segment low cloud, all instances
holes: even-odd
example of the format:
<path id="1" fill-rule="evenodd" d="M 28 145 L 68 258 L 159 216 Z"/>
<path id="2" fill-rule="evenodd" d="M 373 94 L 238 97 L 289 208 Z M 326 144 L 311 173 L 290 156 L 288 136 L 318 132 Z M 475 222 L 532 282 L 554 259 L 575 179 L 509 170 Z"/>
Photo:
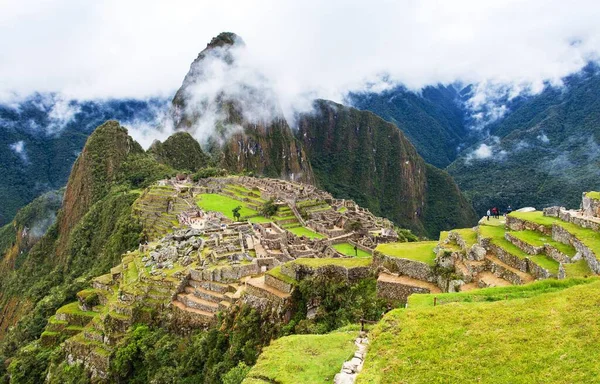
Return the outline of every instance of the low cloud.
<path id="1" fill-rule="evenodd" d="M 10 149 L 23 161 L 23 163 L 27 164 L 30 162 L 29 161 L 24 141 L 21 140 L 16 142 L 9 145 Z"/>
<path id="2" fill-rule="evenodd" d="M 488 143 L 482 143 L 476 148 L 470 152 L 466 154 L 465 158 L 465 162 L 469 164 L 474 160 L 501 160 L 505 159 L 508 154 L 506 150 L 500 148 L 499 143 L 500 141 L 498 137 L 493 136 L 488 139 Z"/>
<path id="3" fill-rule="evenodd" d="M 550 140 L 547 135 L 543 132 L 537 136 L 537 139 L 541 141 L 542 143 L 546 144 L 550 142 Z"/>

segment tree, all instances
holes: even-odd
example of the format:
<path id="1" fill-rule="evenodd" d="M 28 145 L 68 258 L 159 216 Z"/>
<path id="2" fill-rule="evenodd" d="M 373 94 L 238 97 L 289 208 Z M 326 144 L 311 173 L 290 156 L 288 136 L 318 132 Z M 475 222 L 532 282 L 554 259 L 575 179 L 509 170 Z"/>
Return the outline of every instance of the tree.
<path id="1" fill-rule="evenodd" d="M 261 214 L 262 214 L 266 217 L 270 217 L 276 214 L 278 209 L 278 207 L 275 203 L 273 198 L 271 198 L 271 199 L 264 203 L 264 204 L 261 210 Z"/>
<path id="2" fill-rule="evenodd" d="M 242 207 L 240 206 L 235 207 L 237 208 L 232 209 L 232 211 L 235 221 L 240 221 L 240 217 L 241 217 L 240 211 Z"/>

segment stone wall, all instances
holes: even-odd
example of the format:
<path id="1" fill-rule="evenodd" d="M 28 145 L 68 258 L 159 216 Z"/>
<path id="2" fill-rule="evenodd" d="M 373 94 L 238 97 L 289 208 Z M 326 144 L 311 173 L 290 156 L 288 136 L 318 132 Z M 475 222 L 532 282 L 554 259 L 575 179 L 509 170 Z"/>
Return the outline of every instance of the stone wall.
<path id="1" fill-rule="evenodd" d="M 543 253 L 545 248 L 544 246 L 535 246 L 525 242 L 519 239 L 511 234 L 507 232 L 505 235 L 505 239 L 513 244 L 525 252 L 531 255 L 537 255 Z"/>
<path id="2" fill-rule="evenodd" d="M 600 200 L 598 200 L 587 197 L 585 193 L 583 193 L 582 200 L 582 208 L 585 215 L 589 216 L 600 217 Z"/>
<path id="3" fill-rule="evenodd" d="M 556 275 L 538 265 L 532 261 L 528 259 L 527 258 L 528 266 L 528 272 L 537 279 L 546 279 L 552 277 L 556 277 Z"/>
<path id="4" fill-rule="evenodd" d="M 546 255 L 558 262 L 561 263 L 571 263 L 571 258 L 558 250 L 554 247 L 548 244 L 545 244 L 544 248 Z"/>
<path id="5" fill-rule="evenodd" d="M 396 282 L 391 282 L 379 280 L 377 282 L 377 296 L 380 297 L 391 300 L 397 300 L 402 302 L 406 302 L 408 297 L 413 294 L 418 293 L 430 293 L 429 289 Z"/>
<path id="6" fill-rule="evenodd" d="M 433 272 L 432 266 L 422 262 L 401 258 L 387 256 L 377 251 L 374 251 L 373 256 L 373 265 L 377 267 L 382 266 L 389 270 L 390 272 L 411 277 L 419 280 L 428 281 L 433 283 L 437 283 L 437 278 Z"/>
<path id="7" fill-rule="evenodd" d="M 281 280 L 276 278 L 271 275 L 267 274 L 265 274 L 265 284 L 275 288 L 276 289 L 283 292 L 287 293 L 291 293 L 294 287 L 294 285 Z"/>
<path id="8" fill-rule="evenodd" d="M 598 275 L 600 272 L 600 263 L 593 252 L 578 239 L 562 227 L 557 224 L 553 225 L 552 238 L 556 241 L 566 244 L 571 244 L 581 255 L 586 261 L 591 270 Z"/>
<path id="9" fill-rule="evenodd" d="M 516 231 L 530 230 L 539 232 L 549 236 L 551 236 L 552 232 L 552 228 L 529 221 L 524 220 L 513 217 L 509 215 L 506 218 L 506 226 L 510 229 Z"/>
<path id="10" fill-rule="evenodd" d="M 502 248 L 493 244 L 490 244 L 490 249 L 496 256 L 499 259 L 503 262 L 523 272 L 527 272 L 527 260 L 520 258 L 506 251 Z"/>
<path id="11" fill-rule="evenodd" d="M 201 270 L 190 270 L 191 278 L 195 280 L 204 280 L 220 282 L 231 282 L 236 281 L 245 276 L 252 275 L 260 273 L 260 269 L 257 263 L 254 262 L 249 264 L 227 265 L 222 267 L 218 267 Z"/>

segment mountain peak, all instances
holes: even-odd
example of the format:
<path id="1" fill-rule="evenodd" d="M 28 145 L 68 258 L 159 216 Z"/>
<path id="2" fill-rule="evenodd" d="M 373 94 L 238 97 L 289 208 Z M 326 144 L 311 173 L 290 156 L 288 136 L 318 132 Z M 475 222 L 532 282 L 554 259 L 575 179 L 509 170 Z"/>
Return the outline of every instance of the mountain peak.
<path id="1" fill-rule="evenodd" d="M 213 38 L 207 45 L 206 49 L 221 47 L 228 46 L 241 45 L 245 45 L 243 39 L 236 34 L 232 32 L 221 32 L 220 34 Z"/>

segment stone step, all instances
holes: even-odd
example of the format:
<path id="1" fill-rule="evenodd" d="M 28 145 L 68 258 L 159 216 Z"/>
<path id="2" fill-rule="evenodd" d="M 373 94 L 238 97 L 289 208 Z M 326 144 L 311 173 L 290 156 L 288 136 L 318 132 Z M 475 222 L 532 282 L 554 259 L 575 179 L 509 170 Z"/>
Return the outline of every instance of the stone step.
<path id="1" fill-rule="evenodd" d="M 186 289 L 186 293 L 192 293 L 196 296 L 203 299 L 217 303 L 224 300 L 225 296 L 223 294 L 216 292 L 201 287 L 195 288 L 187 285 Z"/>
<path id="2" fill-rule="evenodd" d="M 484 271 L 486 267 L 486 263 L 485 260 L 477 261 L 479 260 L 463 260 L 464 264 L 469 270 L 473 275 L 475 275 L 479 273 Z"/>
<path id="3" fill-rule="evenodd" d="M 198 309 L 204 311 L 216 313 L 219 307 L 218 303 L 216 303 L 203 299 L 199 298 L 192 294 L 188 293 L 181 293 L 177 295 L 177 299 L 188 307 Z"/>
<path id="4" fill-rule="evenodd" d="M 195 288 L 202 288 L 222 294 L 229 291 L 229 287 L 228 284 L 221 283 L 212 281 L 200 280 L 191 279 L 190 279 L 187 284 Z"/>
<path id="5" fill-rule="evenodd" d="M 508 286 L 512 285 L 510 282 L 499 277 L 498 277 L 491 272 L 486 271 L 481 273 L 477 277 L 477 284 L 479 288 L 494 287 Z"/>
<path id="6" fill-rule="evenodd" d="M 183 303 L 178 300 L 173 300 L 171 303 L 174 307 L 178 309 L 192 314 L 201 318 L 209 323 L 213 322 L 215 318 L 215 314 L 213 312 L 205 311 L 190 307 L 187 306 Z"/>
<path id="7" fill-rule="evenodd" d="M 219 311 L 225 311 L 229 309 L 231 305 L 231 303 L 227 301 L 220 301 L 219 304 Z"/>
<path id="8" fill-rule="evenodd" d="M 498 277 L 508 281 L 515 285 L 520 285 L 528 283 L 534 281 L 534 277 L 527 273 L 521 271 L 515 268 L 510 266 L 502 261 L 492 254 L 488 254 L 486 257 L 489 271 Z"/>
<path id="9" fill-rule="evenodd" d="M 454 265 L 455 267 L 455 273 L 466 283 L 470 283 L 473 279 L 473 274 L 469 268 L 465 265 L 463 261 L 459 260 L 457 260 Z"/>
<path id="10" fill-rule="evenodd" d="M 265 298 L 276 303 L 283 303 L 292 296 L 288 293 L 283 292 L 275 288 L 270 286 L 265 283 L 265 275 L 249 279 L 246 283 L 246 291 L 247 293 L 260 298 Z"/>
<path id="11" fill-rule="evenodd" d="M 127 304 L 117 301 L 115 301 L 110 303 L 109 308 L 116 313 L 128 316 L 132 316 L 133 314 L 133 307 Z"/>

